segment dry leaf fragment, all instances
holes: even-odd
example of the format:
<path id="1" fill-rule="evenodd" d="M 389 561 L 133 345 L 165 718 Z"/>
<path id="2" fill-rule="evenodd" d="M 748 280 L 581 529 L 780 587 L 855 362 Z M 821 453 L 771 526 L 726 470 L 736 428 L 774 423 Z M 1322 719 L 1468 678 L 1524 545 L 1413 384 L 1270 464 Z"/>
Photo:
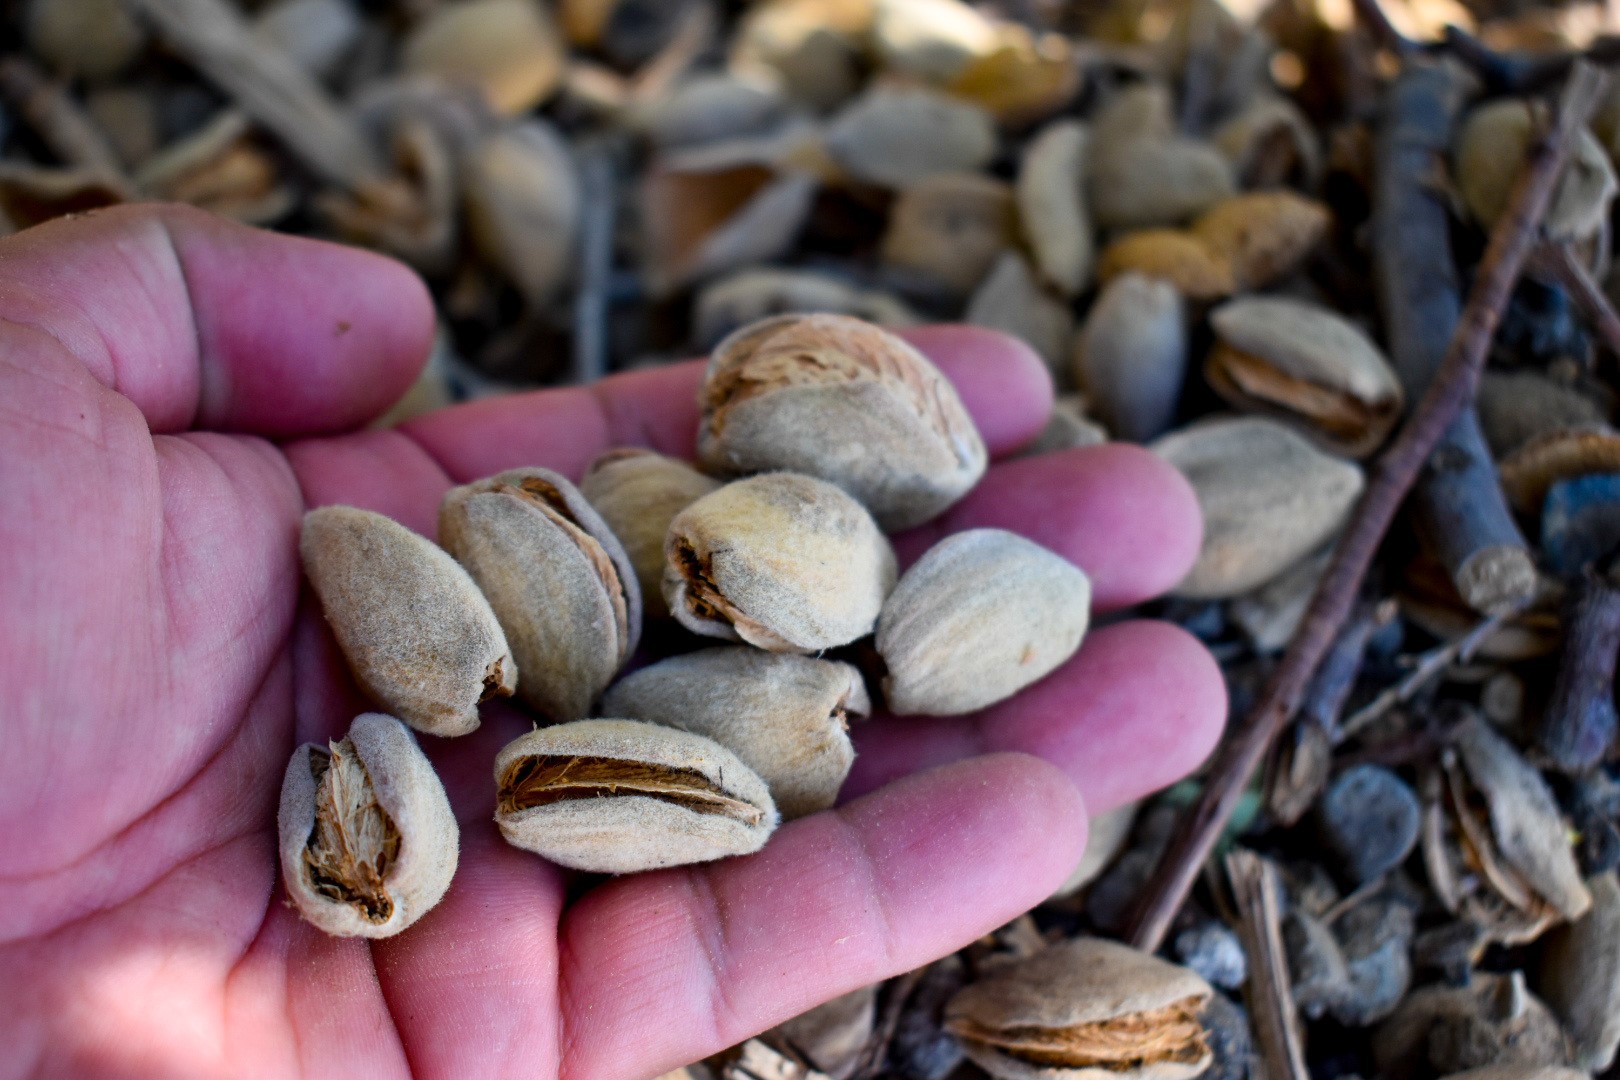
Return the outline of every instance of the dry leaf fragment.
<path id="1" fill-rule="evenodd" d="M 1121 1080 L 1184 1080 L 1201 1074 L 1212 1062 L 1198 1014 L 1213 992 L 1205 981 L 1192 972 L 1109 940 L 1082 938 L 1051 945 L 964 988 L 948 1003 L 945 1027 L 959 1039 L 971 1060 L 999 1080 Z"/>
<path id="2" fill-rule="evenodd" d="M 778 1026 L 775 1034 L 809 1060 L 811 1064 L 834 1080 L 851 1076 L 865 1049 L 875 1026 L 877 984 L 849 992 Z"/>

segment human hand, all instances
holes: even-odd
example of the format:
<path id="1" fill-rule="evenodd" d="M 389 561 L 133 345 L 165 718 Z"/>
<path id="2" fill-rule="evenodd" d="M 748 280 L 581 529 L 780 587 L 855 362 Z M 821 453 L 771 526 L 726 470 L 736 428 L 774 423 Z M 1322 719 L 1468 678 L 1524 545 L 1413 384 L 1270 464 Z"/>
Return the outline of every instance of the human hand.
<path id="1" fill-rule="evenodd" d="M 567 905 L 563 872 L 502 842 L 492 822 L 494 752 L 529 724 L 515 709 L 488 709 L 478 732 L 453 742 L 423 737 L 462 822 L 461 866 L 446 900 L 400 937 L 378 942 L 330 938 L 297 919 L 276 881 L 275 808 L 283 767 L 294 745 L 338 736 L 364 710 L 307 589 L 300 600 L 297 530 L 305 507 L 340 502 L 376 509 L 431 537 L 439 498 L 451 485 L 516 465 L 543 464 L 577 478 L 596 453 L 626 443 L 691 454 L 700 366 L 687 363 L 574 388 L 490 399 L 438 412 L 389 431 L 356 431 L 407 388 L 427 352 L 434 315 L 425 289 L 406 269 L 366 252 L 244 229 L 183 208 L 125 208 L 49 224 L 0 244 L 0 839 L 0 1043 L 6 1075 L 532 1075 L 604 1080 L 652 1076 L 722 1048 L 833 996 L 944 955 L 1041 901 L 1073 869 L 1085 842 L 1085 818 L 1173 781 L 1205 757 L 1224 716 L 1224 689 L 1210 656 L 1176 627 L 1139 620 L 1095 628 L 1074 660 L 1016 698 L 968 718 L 873 720 L 854 732 L 859 755 L 841 808 L 789 823 L 755 856 L 607 881 Z M 994 464 L 981 485 L 942 519 L 896 540 L 904 564 L 944 532 L 981 525 L 1017 529 L 1088 570 L 1099 610 L 1132 605 L 1175 583 L 1195 556 L 1200 528 L 1189 487 L 1142 450 L 1109 446 Z M 930 327 L 908 335 L 955 382 L 995 456 L 1035 436 L 1051 403 L 1047 377 L 1028 349 L 986 330 Z"/>

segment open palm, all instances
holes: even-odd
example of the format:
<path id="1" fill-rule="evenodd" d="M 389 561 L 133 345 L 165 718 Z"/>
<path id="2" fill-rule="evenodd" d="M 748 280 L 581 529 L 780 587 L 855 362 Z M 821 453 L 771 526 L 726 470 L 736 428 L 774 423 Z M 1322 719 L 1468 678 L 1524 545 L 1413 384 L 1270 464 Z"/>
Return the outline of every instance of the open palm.
<path id="1" fill-rule="evenodd" d="M 687 455 L 695 438 L 698 367 L 688 363 L 579 388 L 500 398 L 445 410 L 391 431 L 357 431 L 410 384 L 433 328 L 430 298 L 409 271 L 370 253 L 244 229 L 183 209 L 128 208 L 50 224 L 0 244 L 0 889 L 0 1070 L 6 1075 L 346 1075 L 648 1077 L 722 1048 L 828 998 L 941 956 L 1038 902 L 1069 872 L 1085 843 L 1085 817 L 1172 781 L 1208 752 L 1225 708 L 1218 674 L 1204 650 L 1174 627 L 1136 620 L 1095 630 L 1076 659 L 1016 699 L 969 718 L 871 721 L 855 733 L 859 756 L 841 808 L 788 824 L 754 857 L 609 881 L 567 904 L 563 872 L 502 842 L 491 821 L 493 753 L 528 723 L 513 710 L 489 712 L 479 732 L 454 742 L 423 738 L 462 820 L 461 868 L 445 902 L 400 937 L 377 943 L 324 937 L 283 902 L 276 874 L 274 811 L 283 765 L 296 743 L 335 737 L 363 707 L 299 578 L 295 540 L 304 508 L 338 501 L 379 510 L 428 535 L 446 488 L 510 466 L 544 464 L 576 478 L 600 450 L 629 443 Z M 1179 477 L 1138 449 L 1105 447 L 1002 463 L 946 518 L 896 542 L 905 561 L 945 530 L 988 524 L 1020 530 L 1086 568 L 1101 609 L 1136 603 L 1175 582 L 1197 550 L 1197 510 Z M 911 335 L 958 386 L 994 454 L 1010 452 L 1040 429 L 1051 397 L 1045 374 L 1026 348 L 988 331 L 938 328 Z"/>

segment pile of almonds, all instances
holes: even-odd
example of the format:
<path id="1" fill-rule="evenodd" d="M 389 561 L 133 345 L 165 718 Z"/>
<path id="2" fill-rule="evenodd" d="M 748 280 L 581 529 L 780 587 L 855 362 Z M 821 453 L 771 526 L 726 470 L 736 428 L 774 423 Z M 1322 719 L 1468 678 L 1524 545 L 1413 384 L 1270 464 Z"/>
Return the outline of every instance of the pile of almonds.
<path id="1" fill-rule="evenodd" d="M 295 754 L 283 792 L 286 887 L 311 921 L 335 934 L 390 935 L 433 906 L 453 877 L 457 827 L 411 729 L 451 738 L 477 725 L 480 701 L 515 693 L 543 723 L 493 763 L 504 834 L 560 863 L 616 872 L 755 849 L 777 821 L 829 806 L 851 764 L 847 727 L 878 709 L 933 715 L 982 707 L 1060 664 L 1085 630 L 1085 579 L 1055 556 L 1001 532 L 959 534 L 900 574 L 883 535 L 930 518 L 979 479 L 984 449 L 936 372 L 863 322 L 771 317 L 817 311 L 888 327 L 961 320 L 1014 334 L 1046 362 L 1059 402 L 1030 455 L 1120 440 L 1149 446 L 1189 479 L 1206 519 L 1198 563 L 1168 601 L 1144 607 L 1201 638 L 1220 661 L 1234 715 L 1245 713 L 1288 646 L 1381 451 L 1423 396 L 1572 53 L 1617 54 L 1602 4 L 1429 0 L 17 0 L 0 6 L 0 233 L 89 207 L 152 197 L 392 253 L 422 273 L 439 307 L 438 347 L 417 387 L 384 424 L 451 401 L 709 354 L 697 467 L 636 448 L 605 454 L 575 486 L 544 469 L 514 470 L 451 493 L 434 543 L 376 515 L 333 506 L 310 514 L 304 564 L 356 680 L 384 712 L 357 717 L 347 738 Z M 1612 260 L 1620 81 L 1576 141 L 1473 403 L 1433 456 L 1330 653 L 1154 955 L 1116 945 L 1204 776 L 1099 817 L 1074 877 L 1036 911 L 922 970 L 858 990 L 675 1075 L 678 1080 L 784 1080 L 1290 1076 L 1566 1080 L 1610 1070 L 1620 1037 L 1620 790 L 1614 763 L 1620 619 L 1620 432 Z M 725 641 L 634 668 L 643 627 Z"/>
<path id="2" fill-rule="evenodd" d="M 614 450 L 593 464 L 580 487 L 547 468 L 517 468 L 449 491 L 439 509 L 439 546 L 381 515 L 352 507 L 323 507 L 306 515 L 301 545 L 306 572 L 356 681 L 384 712 L 361 715 L 340 742 L 298 748 L 287 770 L 281 811 L 282 865 L 289 892 L 308 920 L 333 934 L 385 937 L 405 929 L 441 899 L 456 869 L 457 830 L 444 790 L 408 728 L 448 738 L 477 728 L 479 703 L 515 693 L 546 723 L 502 748 L 494 763 L 498 826 L 509 843 L 576 870 L 623 874 L 750 853 L 764 846 L 778 822 L 832 807 L 854 757 L 847 726 L 871 714 L 874 698 L 894 714 L 964 714 L 1017 693 L 1074 655 L 1089 623 L 1090 582 L 1080 569 L 1029 540 L 997 529 L 965 530 L 937 544 L 901 576 L 886 533 L 930 521 L 967 493 L 986 470 L 986 447 L 952 387 L 921 353 L 888 332 L 846 315 L 779 316 L 742 328 L 716 348 L 703 385 L 700 455 L 712 476 L 647 450 Z M 700 637 L 738 643 L 682 652 L 615 681 L 633 656 L 649 609 Z M 823 655 L 868 640 L 882 678 L 870 689 L 857 666 Z"/>

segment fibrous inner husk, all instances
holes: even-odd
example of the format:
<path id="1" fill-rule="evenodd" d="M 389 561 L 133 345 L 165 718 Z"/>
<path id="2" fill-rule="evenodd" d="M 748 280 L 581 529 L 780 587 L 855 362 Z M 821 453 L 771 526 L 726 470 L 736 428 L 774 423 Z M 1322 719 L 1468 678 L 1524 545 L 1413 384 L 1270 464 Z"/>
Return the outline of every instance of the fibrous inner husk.
<path id="1" fill-rule="evenodd" d="M 310 750 L 310 770 L 316 783 L 315 824 L 303 857 L 313 886 L 325 897 L 354 906 L 372 923 L 384 923 L 393 915 L 393 903 L 384 884 L 399 855 L 401 837 L 397 828 L 377 801 L 372 783 L 349 738 L 329 745 L 329 751 Z"/>
<path id="2" fill-rule="evenodd" d="M 760 808 L 730 795 L 699 771 L 620 759 L 566 755 L 550 755 L 517 759 L 500 780 L 500 813 L 508 814 L 565 801 L 616 796 L 639 796 L 670 803 L 697 813 L 723 815 L 751 826 L 759 823 L 764 815 Z"/>
<path id="3" fill-rule="evenodd" d="M 952 1024 L 953 1032 L 964 1040 L 983 1044 L 1003 1054 L 1037 1065 L 1067 1068 L 1100 1067 L 1121 1071 L 1139 1068 L 1150 1064 L 1179 1063 L 1191 1065 L 1206 1059 L 1209 1051 L 1198 1013 L 1202 1002 L 1190 997 L 1157 1010 L 1140 1012 L 1066 1028 L 1025 1027 L 987 1028 L 963 1017 Z"/>

